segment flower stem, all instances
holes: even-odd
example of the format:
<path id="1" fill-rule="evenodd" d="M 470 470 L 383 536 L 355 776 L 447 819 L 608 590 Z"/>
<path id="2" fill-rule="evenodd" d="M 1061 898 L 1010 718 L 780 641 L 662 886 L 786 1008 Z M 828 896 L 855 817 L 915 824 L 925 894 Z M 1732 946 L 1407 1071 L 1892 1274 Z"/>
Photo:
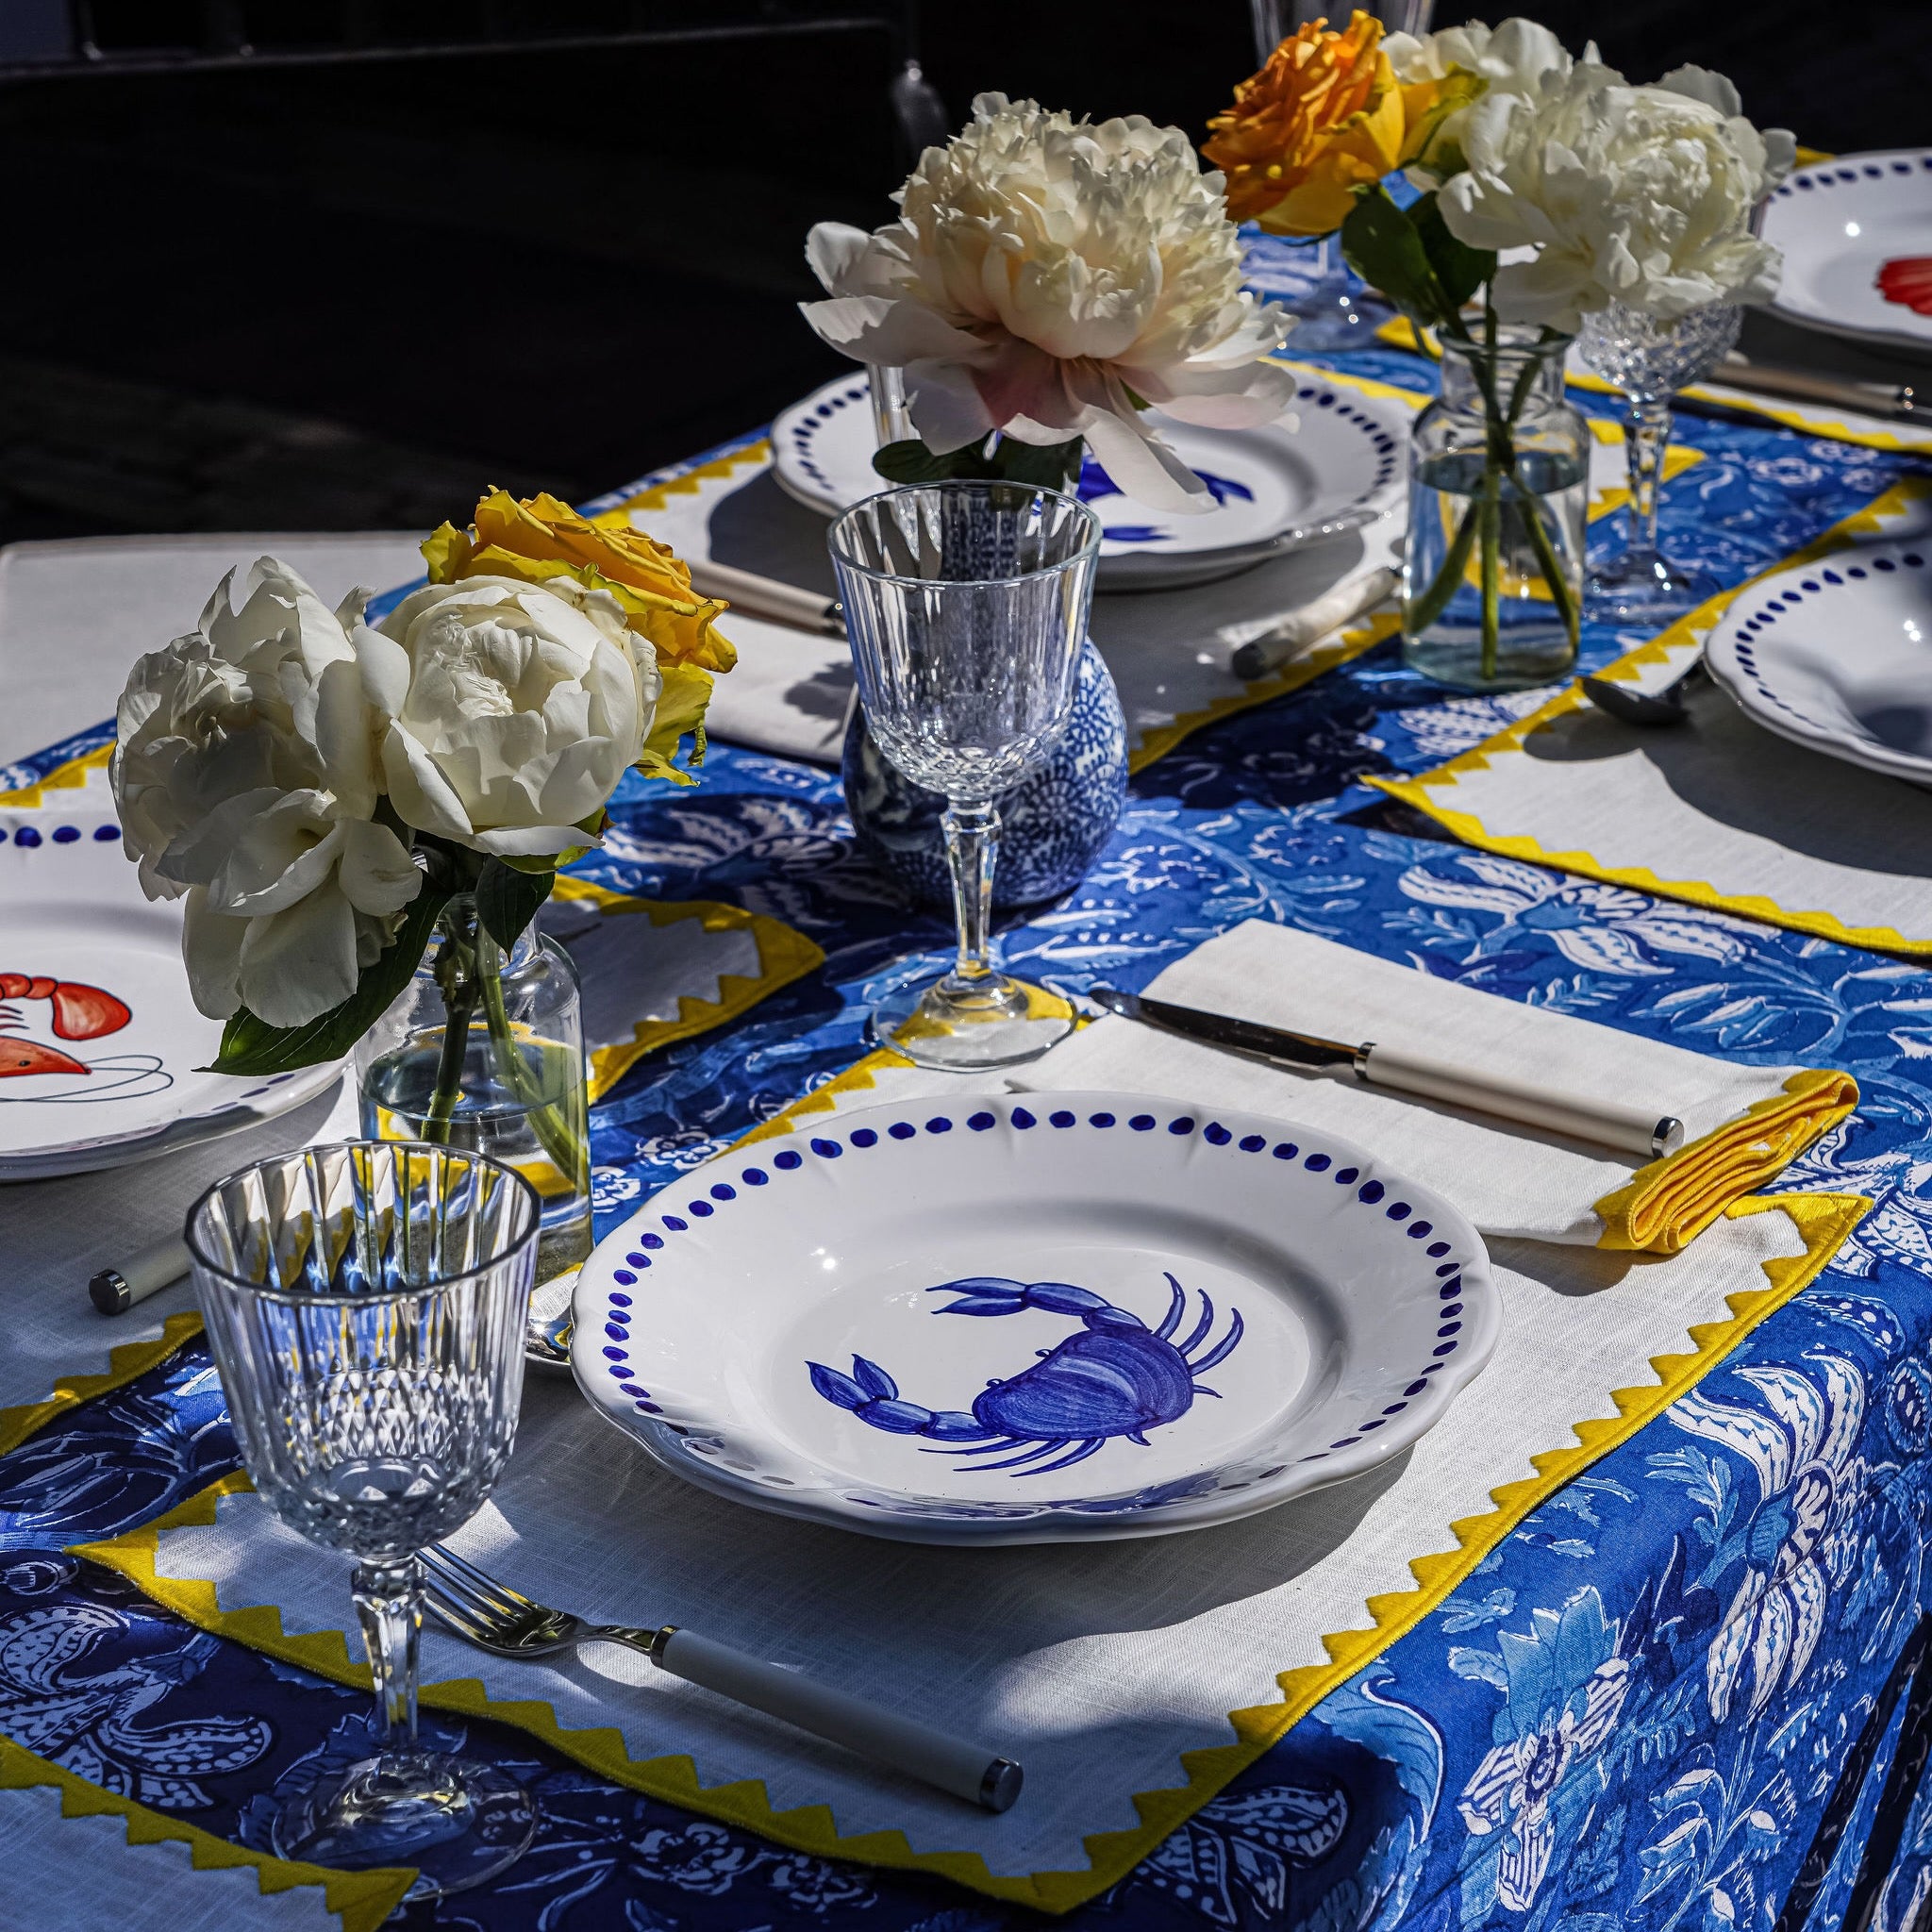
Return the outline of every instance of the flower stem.
<path id="1" fill-rule="evenodd" d="M 446 923 L 433 969 L 444 1004 L 444 1020 L 435 1085 L 428 1110 L 423 1121 L 422 1137 L 426 1141 L 447 1144 L 455 1109 L 460 1098 L 471 1024 L 478 995 L 475 953 L 468 939 Z"/>
<path id="2" fill-rule="evenodd" d="M 501 975 L 501 954 L 491 937 L 479 930 L 477 951 L 482 1001 L 494 1060 L 516 1099 L 525 1107 L 532 1130 L 559 1174 L 575 1185 L 588 1185 L 588 1175 L 580 1173 L 586 1159 L 584 1131 L 575 1121 L 575 1082 L 570 1082 L 559 1101 L 547 1098 L 548 1082 L 534 1077 L 507 1011 Z"/>
<path id="3" fill-rule="evenodd" d="M 1500 623 L 1500 512 L 1501 473 L 1492 460 L 1485 468 L 1479 516 L 1481 606 L 1481 675 L 1491 680 L 1496 675 Z"/>
<path id="4" fill-rule="evenodd" d="M 1406 629 L 1411 637 L 1419 637 L 1441 616 L 1462 581 L 1477 531 L 1479 519 L 1472 504 L 1457 528 L 1441 565 L 1424 594 L 1412 603 L 1406 616 Z"/>

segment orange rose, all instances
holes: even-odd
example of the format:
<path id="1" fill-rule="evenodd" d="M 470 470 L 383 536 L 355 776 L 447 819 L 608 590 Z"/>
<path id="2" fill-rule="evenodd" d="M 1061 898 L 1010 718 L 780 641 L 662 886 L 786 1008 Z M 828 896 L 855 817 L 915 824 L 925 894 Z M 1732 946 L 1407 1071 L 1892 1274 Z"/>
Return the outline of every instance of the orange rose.
<path id="1" fill-rule="evenodd" d="M 474 536 L 445 524 L 424 546 L 433 582 L 480 575 L 496 575 L 541 582 L 544 577 L 568 573 L 589 587 L 608 590 L 625 608 L 632 629 L 652 641 L 660 666 L 689 664 L 714 672 L 728 672 L 736 662 L 735 648 L 712 627 L 726 605 L 693 593 L 688 568 L 669 547 L 632 528 L 620 511 L 593 524 L 547 492 L 521 502 L 495 489 L 479 500 L 474 515 Z"/>
<path id="2" fill-rule="evenodd" d="M 1225 174 L 1228 212 L 1235 220 L 1256 220 L 1268 232 L 1310 236 L 1329 234 L 1341 225 L 1354 205 L 1354 189 L 1376 182 L 1417 155 L 1448 108 L 1453 79 L 1401 87 L 1381 46 L 1383 25 L 1368 13 L 1356 11 L 1342 33 L 1314 22 L 1280 44 L 1260 71 L 1237 87 L 1233 108 L 1213 120 L 1204 156 Z"/>

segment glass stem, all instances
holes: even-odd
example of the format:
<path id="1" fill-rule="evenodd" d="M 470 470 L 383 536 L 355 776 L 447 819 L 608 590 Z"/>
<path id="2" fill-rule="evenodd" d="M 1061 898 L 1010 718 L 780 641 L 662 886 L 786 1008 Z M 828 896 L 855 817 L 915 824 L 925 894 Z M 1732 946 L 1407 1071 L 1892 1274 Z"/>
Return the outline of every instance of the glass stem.
<path id="1" fill-rule="evenodd" d="M 1630 398 L 1626 429 L 1626 455 L 1629 489 L 1629 549 L 1632 558 L 1651 558 L 1657 555 L 1658 491 L 1673 425 L 1669 398 Z"/>
<path id="2" fill-rule="evenodd" d="M 422 1614 L 422 1573 L 419 1559 L 412 1555 L 396 1562 L 364 1561 L 355 1567 L 352 1589 L 372 1669 L 379 1720 L 379 1755 L 385 1758 L 411 1755 L 417 1748 L 417 1694 L 418 1653 Z"/>
<path id="3" fill-rule="evenodd" d="M 972 804 L 948 802 L 943 820 L 955 905 L 958 946 L 955 965 L 942 989 L 954 994 L 983 990 L 994 975 L 990 958 L 991 900 L 1000 822 L 997 808 L 990 802 Z"/>

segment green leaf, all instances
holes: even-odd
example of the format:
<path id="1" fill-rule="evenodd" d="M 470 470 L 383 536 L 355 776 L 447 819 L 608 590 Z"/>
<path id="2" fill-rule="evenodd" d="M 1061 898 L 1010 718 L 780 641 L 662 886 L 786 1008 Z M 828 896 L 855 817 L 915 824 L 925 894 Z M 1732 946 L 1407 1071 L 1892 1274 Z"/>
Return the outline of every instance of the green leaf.
<path id="1" fill-rule="evenodd" d="M 1071 479 L 1078 476 L 1085 439 L 1076 438 L 1058 445 L 1037 445 L 1003 435 L 995 448 L 993 460 L 1003 477 L 1037 488 L 1064 491 Z"/>
<path id="2" fill-rule="evenodd" d="M 356 989 L 344 1001 L 304 1025 L 287 1028 L 272 1026 L 242 1008 L 227 1021 L 217 1060 L 203 1070 L 253 1077 L 284 1073 L 342 1058 L 382 1015 L 409 981 L 427 946 L 437 920 L 452 894 L 425 879 L 424 889 L 408 907 L 395 939 L 363 973 Z"/>
<path id="3" fill-rule="evenodd" d="M 1425 257 L 1448 305 L 1458 309 L 1473 297 L 1478 288 L 1492 279 L 1496 267 L 1496 252 L 1472 248 L 1453 236 L 1442 218 L 1437 193 L 1431 192 L 1421 197 L 1408 210 L 1409 220 L 1420 237 Z"/>
<path id="4" fill-rule="evenodd" d="M 1429 327 L 1445 323 L 1456 313 L 1432 268 L 1422 237 L 1408 213 L 1398 208 L 1378 186 L 1360 193 L 1340 231 L 1343 256 L 1349 266 L 1394 303 L 1411 321 Z"/>
<path id="5" fill-rule="evenodd" d="M 877 450 L 873 458 L 873 466 L 877 474 L 893 483 L 905 485 L 932 482 L 957 475 L 984 473 L 983 463 L 980 471 L 961 471 L 951 466 L 961 452 L 953 452 L 944 457 L 935 456 L 921 440 L 913 439 L 888 444 Z"/>
<path id="6" fill-rule="evenodd" d="M 493 857 L 485 861 L 475 888 L 478 923 L 506 953 L 512 947 L 551 891 L 556 876 L 554 866 L 539 872 L 511 867 Z"/>

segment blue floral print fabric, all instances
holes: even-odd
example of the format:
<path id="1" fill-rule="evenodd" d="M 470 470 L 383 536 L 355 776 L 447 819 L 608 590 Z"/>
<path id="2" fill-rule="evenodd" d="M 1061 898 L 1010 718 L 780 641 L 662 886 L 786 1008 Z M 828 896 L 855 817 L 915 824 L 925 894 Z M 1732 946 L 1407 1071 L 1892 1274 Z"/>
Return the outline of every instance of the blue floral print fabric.
<path id="1" fill-rule="evenodd" d="M 1924 1763 L 1924 1703 L 1886 1690 L 1932 1604 L 1932 975 L 1920 967 L 1461 848 L 1358 781 L 1435 765 L 1540 701 L 1458 697 L 1407 673 L 1390 644 L 1291 695 L 1200 731 L 1135 779 L 1118 830 L 1078 889 L 1003 930 L 1008 960 L 1054 984 L 1142 986 L 1166 961 L 1244 918 L 1274 919 L 1499 994 L 1747 1062 L 1839 1065 L 1858 1074 L 1862 1106 L 1786 1174 L 1787 1189 L 1866 1192 L 1877 1205 L 1825 1273 L 1662 1417 L 1549 1499 L 1431 1616 L 1382 1654 L 1109 1891 L 1069 1916 L 1081 1932 L 1773 1932 L 1794 1897 L 1823 1932 L 1844 1922 L 1868 1840 L 1889 1844 L 1877 1923 L 1903 1927 L 1932 1890 L 1932 1801 L 1891 1765 Z M 275 1799 L 363 1751 L 369 1724 L 362 1697 L 188 1626 L 63 1548 L 139 1525 L 235 1465 L 236 1450 L 207 1354 L 194 1344 L 140 1380 L 68 1413 L 0 1461 L 0 1730 L 100 1784 L 258 1847 Z M 599 1228 L 860 1056 L 867 1002 L 941 959 L 949 935 L 903 905 L 857 855 L 832 774 L 714 742 L 698 790 L 629 782 L 584 876 L 649 896 L 718 898 L 784 919 L 824 946 L 827 965 L 727 1026 L 641 1061 L 593 1112 Z M 492 1887 L 405 1913 L 405 1923 L 492 1932 L 762 1932 L 839 1924 L 871 1932 L 997 1932 L 1033 1918 L 935 1879 L 824 1862 L 610 1785 L 510 1731 L 430 1717 L 429 1733 L 496 1759 L 538 1792 L 544 1819 L 535 1848 Z M 1734 580 L 1772 563 L 1893 482 L 1905 461 L 1772 428 L 1685 416 L 1681 431 L 1706 457 L 1664 491 L 1664 541 Z M 1416 389 L 1432 380 L 1418 358 L 1368 350 L 1335 365 Z M 1636 640 L 1590 627 L 1587 665 Z M 1817 1844 L 1837 1796 L 1843 1830 Z"/>

